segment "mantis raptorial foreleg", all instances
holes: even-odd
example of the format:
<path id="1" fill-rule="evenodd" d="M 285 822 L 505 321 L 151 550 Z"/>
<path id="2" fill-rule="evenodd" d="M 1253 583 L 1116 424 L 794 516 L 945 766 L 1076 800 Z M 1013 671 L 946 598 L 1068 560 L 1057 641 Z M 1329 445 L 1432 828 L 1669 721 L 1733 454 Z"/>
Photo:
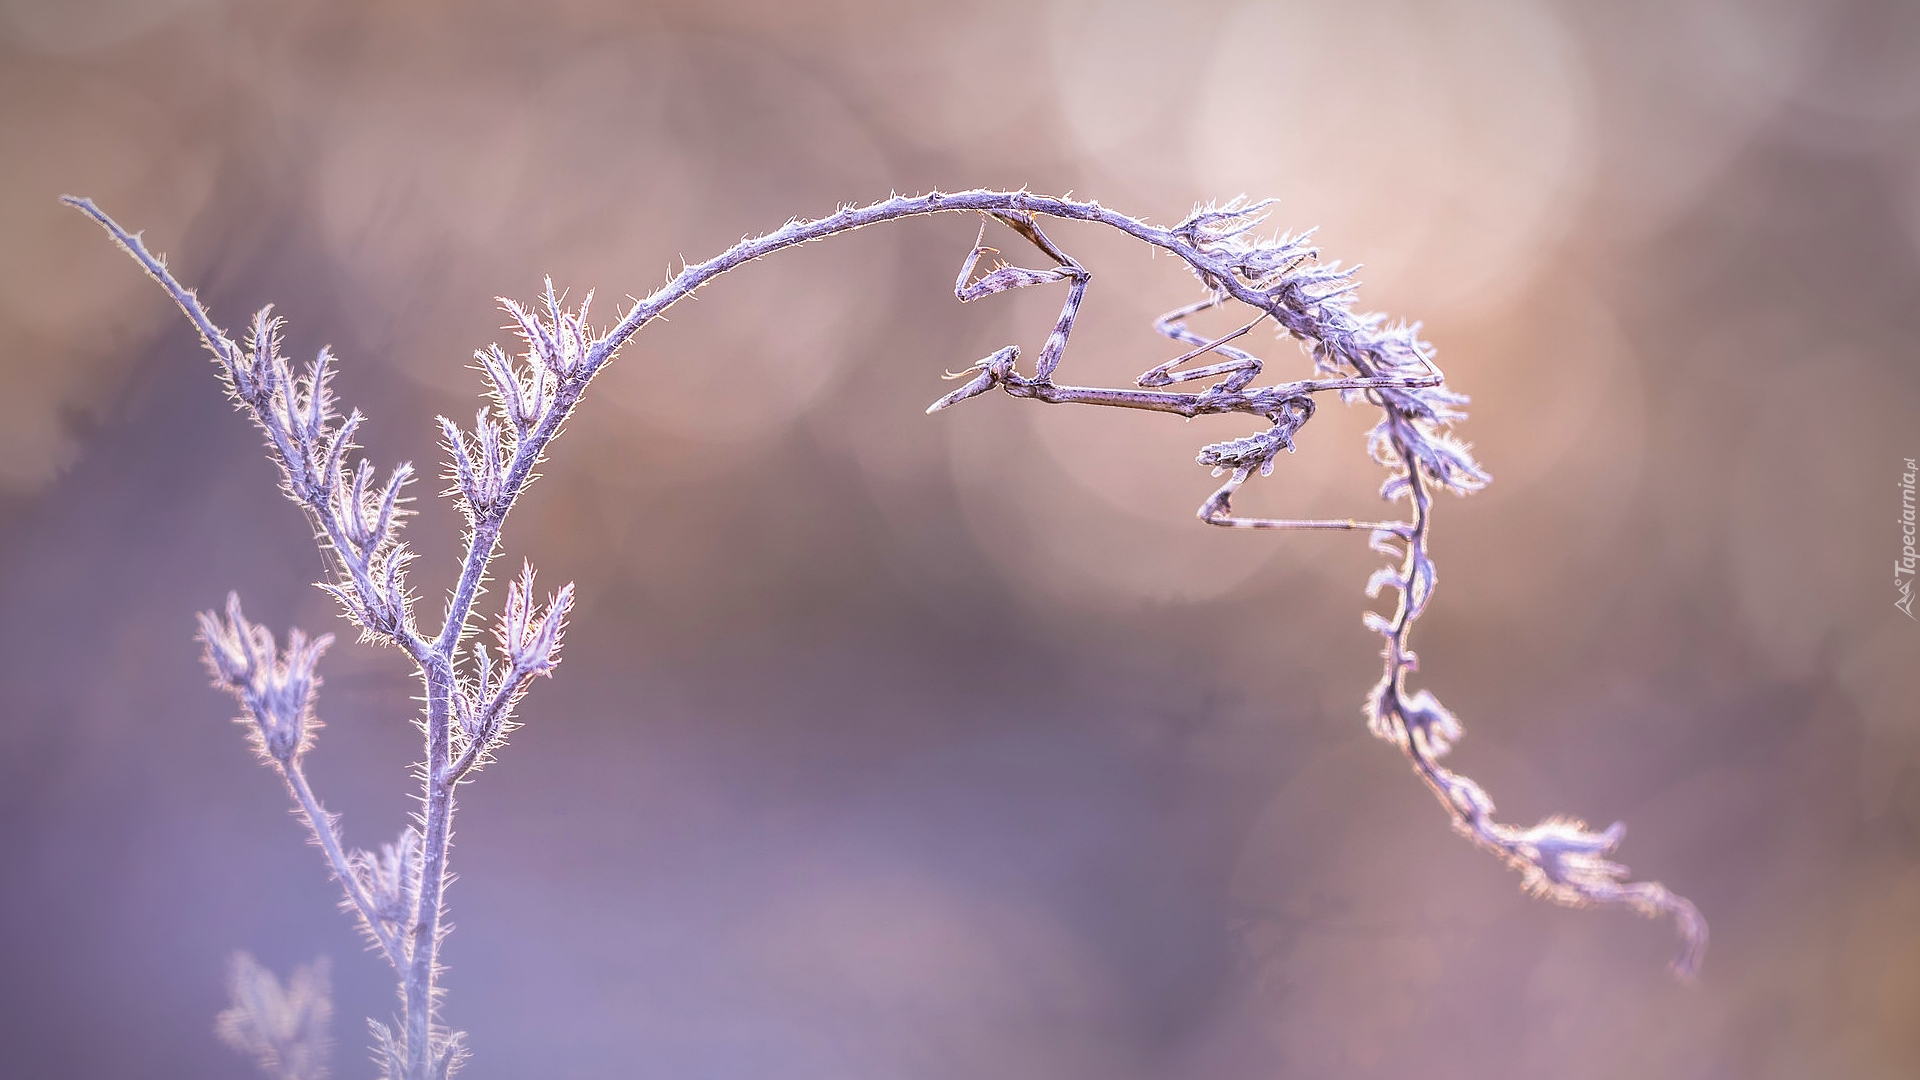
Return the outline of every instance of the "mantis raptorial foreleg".
<path id="1" fill-rule="evenodd" d="M 1085 293 L 1090 273 L 1062 251 L 1027 216 L 995 213 L 992 217 L 1018 232 L 1059 264 L 1055 269 L 1034 270 L 1001 263 L 978 280 L 970 280 L 981 256 L 990 252 L 998 255 L 998 250 L 984 246 L 986 224 L 984 219 L 975 245 L 964 261 L 955 288 L 956 297 L 963 303 L 1005 291 L 1063 280 L 1070 282 L 1067 300 L 1036 361 L 1036 381 L 1049 381 L 1060 360 Z"/>

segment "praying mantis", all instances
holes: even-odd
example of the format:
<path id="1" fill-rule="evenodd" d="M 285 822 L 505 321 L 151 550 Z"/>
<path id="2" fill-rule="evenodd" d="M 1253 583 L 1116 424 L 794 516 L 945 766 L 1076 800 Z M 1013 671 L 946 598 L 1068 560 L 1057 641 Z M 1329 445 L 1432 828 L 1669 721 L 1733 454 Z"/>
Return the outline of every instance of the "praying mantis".
<path id="1" fill-rule="evenodd" d="M 1078 403 L 1170 413 L 1185 417 L 1244 412 L 1264 417 L 1272 425 L 1266 432 L 1204 446 L 1197 459 L 1228 479 L 1202 503 L 1197 516 L 1207 524 L 1229 528 L 1325 530 L 1385 530 L 1404 537 L 1410 523 L 1332 519 L 1282 519 L 1239 516 L 1231 512 L 1231 498 L 1255 471 L 1270 476 L 1279 451 L 1293 451 L 1292 437 L 1315 413 L 1314 393 L 1341 391 L 1349 394 L 1385 388 L 1416 389 L 1441 386 L 1445 376 L 1424 352 L 1415 353 L 1425 369 L 1420 374 L 1311 379 L 1248 390 L 1265 368 L 1259 357 L 1232 344 L 1272 316 L 1267 310 L 1228 333 L 1209 340 L 1187 326 L 1189 317 L 1229 302 L 1224 289 L 1214 288 L 1203 299 L 1175 308 L 1153 321 L 1155 332 L 1193 348 L 1138 375 L 1135 390 L 1058 385 L 1053 382 L 1092 274 L 1056 245 L 1029 215 L 1006 212 L 984 213 L 977 239 L 962 263 L 954 292 L 963 304 L 1014 290 L 1066 281 L 1069 288 L 1059 316 L 1039 352 L 1033 378 L 1022 377 L 1014 366 L 1021 353 L 1017 344 L 1003 348 L 949 378 L 977 375 L 927 408 L 932 414 L 998 386 L 1013 396 L 1053 403 Z M 1010 228 L 1057 264 L 1041 271 L 1000 262 L 984 275 L 974 276 L 983 255 L 1001 253 L 984 245 L 989 220 Z M 1159 389 L 1218 377 L 1218 381 L 1198 392 L 1181 393 Z M 1311 257 L 1311 249 L 1301 249 L 1274 274 L 1283 275 Z M 1190 369 L 1182 366 L 1212 353 L 1223 360 Z"/>

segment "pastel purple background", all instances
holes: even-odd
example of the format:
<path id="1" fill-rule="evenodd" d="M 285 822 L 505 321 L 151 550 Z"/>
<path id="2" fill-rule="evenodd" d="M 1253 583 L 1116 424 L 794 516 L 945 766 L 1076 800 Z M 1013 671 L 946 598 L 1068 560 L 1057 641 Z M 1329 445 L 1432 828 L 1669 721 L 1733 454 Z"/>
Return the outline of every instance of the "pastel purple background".
<path id="1" fill-rule="evenodd" d="M 1527 901 L 1508 872 L 1458 839 L 1392 749 L 1366 737 L 1358 706 L 1378 669 L 1360 587 L 1379 558 L 1351 537 L 1226 535 L 1191 521 L 1210 485 L 1192 452 L 1240 428 L 985 399 L 928 419 L 940 374 L 1012 341 L 1036 348 L 1060 301 L 1053 293 L 956 305 L 951 280 L 976 226 L 959 217 L 906 223 L 786 254 L 723 280 L 633 343 L 588 399 L 507 531 L 508 554 L 582 590 L 563 666 L 524 703 L 527 727 L 466 792 L 457 824 L 447 1016 L 473 1035 L 473 1076 L 722 1078 L 1909 1077 L 1920 1073 L 1920 628 L 1892 609 L 1901 459 L 1920 455 L 1920 7 L 1892 2 L 1018 5 L 250 2 L 7 2 L 0 17 L 0 908 L 0 1075 L 26 1077 L 249 1077 L 210 1034 L 227 954 L 247 948 L 275 968 L 333 957 L 337 1076 L 368 1076 L 361 1017 L 394 1012 L 389 981 L 353 935 L 272 774 L 252 761 L 197 664 L 190 617 L 236 588 L 262 622 L 337 630 L 300 514 L 277 496 L 255 434 L 222 402 L 205 356 L 161 294 L 56 195 L 88 194 L 166 253 L 228 327 L 276 301 L 298 356 L 331 342 L 373 458 L 438 472 L 433 416 L 475 407 L 471 349 L 505 337 L 492 295 L 534 296 L 542 274 L 611 302 L 748 233 L 894 191 L 1030 184 L 1173 222 L 1198 199 L 1274 195 L 1276 226 L 1320 225 L 1328 256 L 1367 263 L 1361 306 L 1425 320 L 1495 485 L 1438 507 L 1439 593 L 1417 636 L 1425 681 L 1468 725 L 1454 760 L 1522 824 L 1559 812 L 1631 826 L 1620 858 L 1698 901 L 1715 939 L 1697 986 L 1668 978 L 1669 927 Z M 398 657 L 343 643 L 327 658 L 314 781 L 357 845 L 390 838 L 408 814 L 409 685 Z M 1096 277 L 1061 378 L 1117 385 L 1170 354 L 1147 320 L 1195 294 L 1190 277 L 1111 235 L 1058 229 Z M 1328 405 L 1248 506 L 1278 512 L 1372 514 L 1363 412 Z M 457 516 L 425 481 L 411 531 L 425 597 L 449 583 Z M 1263 340 L 1276 379 L 1307 370 L 1290 344 Z"/>

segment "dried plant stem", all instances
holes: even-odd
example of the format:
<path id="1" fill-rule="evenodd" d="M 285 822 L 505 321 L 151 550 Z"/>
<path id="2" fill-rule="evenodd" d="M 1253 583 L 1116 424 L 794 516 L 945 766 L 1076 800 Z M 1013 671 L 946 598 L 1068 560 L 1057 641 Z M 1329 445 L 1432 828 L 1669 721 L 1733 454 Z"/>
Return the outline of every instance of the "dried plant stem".
<path id="1" fill-rule="evenodd" d="M 383 954 L 398 974 L 404 969 L 403 951 L 393 934 L 381 921 L 378 910 L 364 883 L 354 871 L 353 865 L 342 848 L 335 817 L 323 809 L 298 762 L 294 761 L 281 770 L 299 807 L 301 815 L 314 834 L 316 844 L 321 847 L 336 878 L 341 882 L 349 900 L 377 941 Z"/>
<path id="2" fill-rule="evenodd" d="M 448 1074 L 464 1053 L 462 1035 L 435 1025 L 449 838 L 457 786 L 492 756 L 514 726 L 513 708 L 534 677 L 552 672 L 572 597 L 571 584 L 537 607 L 530 566 L 511 586 L 498 624 L 499 656 L 469 639 L 474 605 L 492 566 L 509 513 L 594 376 L 637 331 L 715 277 L 781 250 L 883 222 L 958 211 L 981 215 L 981 234 L 962 264 L 955 291 L 962 303 L 1026 287 L 1066 284 L 1062 311 L 1026 376 L 1017 371 L 1018 346 L 1002 348 L 960 374 L 969 381 L 928 408 L 935 412 L 997 387 L 1012 397 L 1199 416 L 1242 413 L 1266 419 L 1267 431 L 1204 447 L 1198 460 L 1227 478 L 1198 510 L 1205 523 L 1236 528 L 1369 531 L 1375 547 L 1402 560 L 1369 581 L 1369 596 L 1388 586 L 1400 593 L 1395 617 L 1367 616 L 1386 641 L 1384 678 L 1366 703 L 1372 729 L 1401 747 L 1465 834 L 1522 871 L 1529 889 L 1566 904 L 1610 903 L 1674 917 L 1688 943 L 1677 968 L 1697 968 L 1706 930 L 1694 906 L 1656 884 L 1623 884 L 1624 869 L 1601 858 L 1619 839 L 1619 826 L 1598 834 L 1559 818 L 1524 831 L 1495 823 L 1484 791 L 1436 763 L 1461 728 L 1427 691 L 1405 692 L 1416 659 L 1405 643 L 1434 586 L 1427 549 L 1432 487 L 1474 491 L 1488 478 L 1447 428 L 1464 415 L 1416 328 L 1354 313 L 1351 272 L 1321 261 L 1307 234 L 1254 238 L 1266 204 L 1205 205 L 1172 228 L 1156 227 L 1093 203 L 1012 190 L 896 197 L 787 225 L 684 268 L 597 336 L 586 321 L 590 294 L 577 310 L 565 309 L 549 281 L 540 310 L 502 299 L 525 348 L 515 357 L 494 346 L 477 354 L 493 399 L 469 432 L 442 418 L 453 488 L 469 529 L 442 623 L 430 636 L 418 631 L 404 571 L 412 556 L 399 538 L 412 470 L 403 463 L 380 484 L 364 459 L 348 465 L 361 415 L 334 413 L 325 351 L 299 376 L 279 350 L 278 321 L 262 310 L 244 348 L 227 335 L 157 256 L 87 199 L 65 199 L 105 228 L 172 295 L 212 351 L 233 397 L 263 431 L 287 494 L 311 516 L 335 577 L 322 584 L 367 638 L 399 647 L 414 663 L 425 701 L 421 831 L 406 830 L 379 854 L 346 851 L 299 765 L 312 731 L 313 666 L 325 644 L 291 633 L 285 653 L 231 601 L 226 618 L 201 617 L 215 682 L 240 697 L 262 753 L 280 768 L 362 925 L 400 973 L 404 1016 L 399 1033 L 374 1025 L 389 1072 L 415 1080 Z M 1097 223 L 1175 255 L 1199 279 L 1204 298 L 1161 316 L 1154 329 L 1191 349 L 1148 370 L 1129 388 L 1071 386 L 1053 381 L 1092 275 L 1041 230 L 1038 217 Z M 1231 498 L 1255 471 L 1267 475 L 1327 391 L 1380 408 L 1370 449 L 1390 473 L 1381 495 L 1411 505 L 1409 521 L 1247 518 L 1232 514 Z M 1264 361 L 1234 344 L 1268 319 L 1311 351 L 1316 378 L 1255 387 Z M 1015 232 L 1052 264 L 1041 270 L 998 264 L 976 278 L 989 221 Z M 1186 326 L 1190 316 L 1229 303 L 1253 310 L 1252 318 L 1226 335 L 1206 338 Z M 1203 390 L 1182 393 L 1165 387 L 1210 379 Z"/>
<path id="3" fill-rule="evenodd" d="M 1442 741 L 1385 734 L 1400 745 L 1417 772 L 1449 814 L 1456 830 L 1519 871 L 1529 892 L 1571 906 L 1593 903 L 1623 906 L 1649 917 L 1672 917 L 1684 945 L 1670 966 L 1683 979 L 1696 975 L 1703 960 L 1708 937 L 1706 922 L 1695 905 L 1657 882 L 1621 882 L 1625 868 L 1601 858 L 1622 839 L 1624 828 L 1619 823 L 1597 835 L 1575 822 L 1554 818 L 1530 829 L 1518 829 L 1493 820 L 1494 803 L 1477 783 L 1444 767 L 1436 759 L 1446 748 Z M 1370 710 L 1373 714 L 1406 716 L 1420 710 L 1406 695 L 1405 680 L 1418 661 L 1406 642 L 1433 581 L 1428 571 L 1426 579 L 1400 591 L 1399 605 L 1386 631 L 1385 670 Z M 1415 521 L 1401 573 L 1411 582 L 1421 571 L 1431 515 L 1431 495 L 1417 470 L 1409 478 Z"/>

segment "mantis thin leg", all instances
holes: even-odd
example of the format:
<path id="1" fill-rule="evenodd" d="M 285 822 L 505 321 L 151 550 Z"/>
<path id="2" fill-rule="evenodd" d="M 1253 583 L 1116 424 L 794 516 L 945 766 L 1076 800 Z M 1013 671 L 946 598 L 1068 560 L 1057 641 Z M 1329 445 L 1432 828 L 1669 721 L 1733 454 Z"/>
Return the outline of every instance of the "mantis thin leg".
<path id="1" fill-rule="evenodd" d="M 1185 323 L 1189 316 L 1222 304 L 1226 297 L 1216 290 L 1206 298 L 1170 311 L 1155 320 L 1154 329 L 1162 335 L 1179 342 L 1195 346 L 1195 350 L 1159 365 L 1137 377 L 1136 384 L 1143 387 L 1159 387 L 1226 374 L 1230 376 L 1219 385 L 1224 390 L 1241 390 L 1257 378 L 1263 368 L 1263 361 L 1252 354 L 1227 344 L 1251 330 L 1260 320 L 1256 320 L 1221 338 L 1209 340 L 1192 331 Z M 1184 371 L 1174 371 L 1178 366 L 1209 351 L 1227 358 L 1224 362 Z"/>
<path id="2" fill-rule="evenodd" d="M 1270 475 L 1280 451 L 1293 452 L 1293 436 L 1317 411 L 1312 397 L 1301 395 L 1282 400 L 1268 415 L 1272 425 L 1267 431 L 1206 446 L 1198 453 L 1198 463 L 1212 467 L 1215 477 L 1228 472 L 1228 480 L 1203 503 L 1196 514 L 1205 524 L 1233 528 L 1355 531 L 1362 529 L 1383 530 L 1405 537 L 1414 526 L 1406 523 L 1366 522 L 1349 519 L 1287 519 L 1243 517 L 1231 513 L 1231 498 L 1256 469 L 1262 476 Z"/>
<path id="3" fill-rule="evenodd" d="M 1385 522 L 1348 519 L 1284 519 L 1244 517 L 1231 514 L 1231 497 L 1249 477 L 1251 468 L 1238 468 L 1233 470 L 1227 481 L 1202 504 L 1197 513 L 1200 520 L 1209 525 L 1230 528 L 1288 530 L 1388 531 L 1402 537 L 1409 536 L 1414 527 L 1411 523 L 1396 521 Z"/>

